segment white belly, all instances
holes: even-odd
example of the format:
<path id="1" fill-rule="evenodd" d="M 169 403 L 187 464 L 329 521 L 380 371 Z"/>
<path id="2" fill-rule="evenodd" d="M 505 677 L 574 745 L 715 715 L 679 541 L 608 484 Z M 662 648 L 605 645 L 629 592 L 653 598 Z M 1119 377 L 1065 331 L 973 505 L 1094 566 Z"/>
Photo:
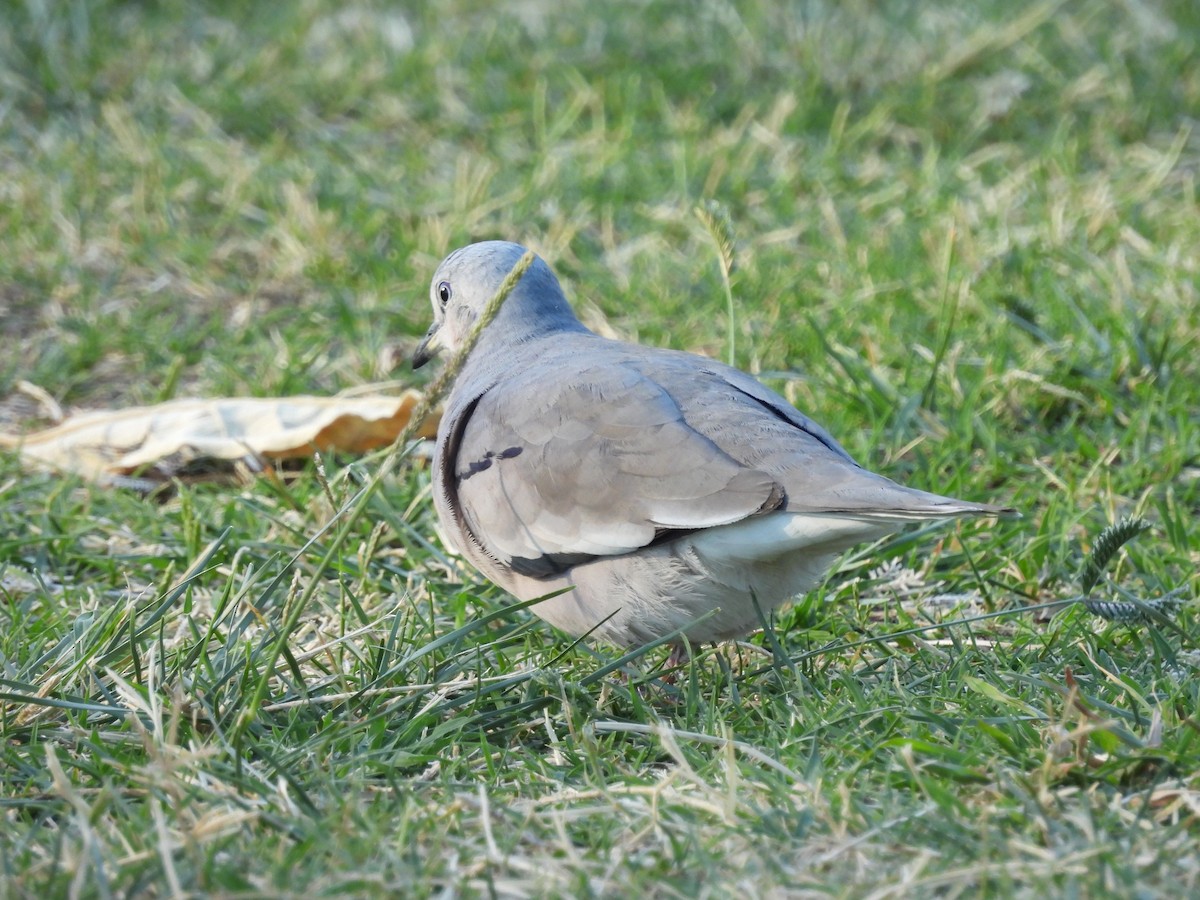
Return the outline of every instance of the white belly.
<path id="1" fill-rule="evenodd" d="M 531 599 L 571 584 L 574 589 L 530 608 L 556 627 L 574 635 L 589 634 L 623 646 L 637 646 L 683 628 L 689 642 L 698 643 L 734 638 L 758 628 L 766 612 L 819 584 L 838 555 L 853 545 L 900 530 L 907 523 L 902 520 L 778 512 L 691 534 L 679 540 L 624 556 L 600 559 L 577 567 L 566 577 L 546 582 L 510 574 L 506 587 L 523 599 Z"/>

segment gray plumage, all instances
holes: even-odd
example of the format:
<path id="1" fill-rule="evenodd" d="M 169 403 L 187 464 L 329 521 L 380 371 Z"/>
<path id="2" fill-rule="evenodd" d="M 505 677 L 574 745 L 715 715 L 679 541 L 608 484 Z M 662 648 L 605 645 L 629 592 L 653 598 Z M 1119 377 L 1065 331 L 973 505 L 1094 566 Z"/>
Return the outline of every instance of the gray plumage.
<path id="1" fill-rule="evenodd" d="M 567 586 L 573 589 L 531 607 L 538 615 L 572 635 L 591 634 L 623 646 L 642 644 L 681 628 L 692 643 L 738 637 L 758 627 L 763 612 L 817 585 L 840 552 L 857 543 L 879 538 L 916 521 L 1015 514 L 1009 508 L 966 502 L 901 486 L 858 465 L 828 433 L 750 375 L 703 357 L 604 339 L 587 330 L 574 315 L 549 267 L 537 258 L 480 336 L 456 378 L 439 429 L 433 467 L 435 507 L 447 539 L 484 575 L 521 599 L 533 599 Z M 413 360 L 421 366 L 438 349 L 456 350 L 525 248 L 508 242 L 486 242 L 463 247 L 442 261 L 431 283 L 434 322 Z"/>

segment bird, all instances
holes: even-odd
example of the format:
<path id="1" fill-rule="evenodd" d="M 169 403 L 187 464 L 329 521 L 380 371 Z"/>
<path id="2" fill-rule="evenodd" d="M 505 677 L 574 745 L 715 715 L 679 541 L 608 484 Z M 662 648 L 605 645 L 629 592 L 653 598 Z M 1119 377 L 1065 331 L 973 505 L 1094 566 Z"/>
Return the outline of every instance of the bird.
<path id="1" fill-rule="evenodd" d="M 470 346 L 445 401 L 430 469 L 435 510 L 444 539 L 485 577 L 524 602 L 534 613 L 565 633 L 629 648 L 667 642 L 675 660 L 687 659 L 691 646 L 740 638 L 760 628 L 768 611 L 816 587 L 843 551 L 920 522 L 1018 515 L 1011 507 L 964 501 L 900 485 L 859 465 L 827 431 L 749 374 L 706 357 L 602 337 L 580 323 L 549 264 L 537 256 Z M 440 352 L 457 353 L 526 248 L 510 241 L 485 241 L 458 248 L 439 264 L 430 283 L 433 323 L 412 355 L 418 369 Z"/>

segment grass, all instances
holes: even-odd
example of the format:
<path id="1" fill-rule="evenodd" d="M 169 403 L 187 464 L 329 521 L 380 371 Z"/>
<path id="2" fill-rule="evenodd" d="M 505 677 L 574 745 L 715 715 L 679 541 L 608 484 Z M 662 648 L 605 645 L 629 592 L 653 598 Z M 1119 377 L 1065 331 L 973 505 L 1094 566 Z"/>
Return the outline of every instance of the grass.
<path id="1" fill-rule="evenodd" d="M 702 4 L 683 16 L 670 4 L 527 3 L 499 12 L 471 3 L 25 2 L 0 9 L 0 426 L 32 430 L 47 414 L 20 384 L 36 384 L 66 408 L 137 404 L 171 397 L 332 392 L 383 379 L 428 325 L 427 281 L 442 255 L 470 239 L 505 237 L 533 244 L 558 271 L 587 322 L 645 342 L 703 352 L 760 373 L 873 467 L 917 486 L 1022 507 L 1021 522 L 913 535 L 848 555 L 826 586 L 777 614 L 770 634 L 703 653 L 670 684 L 659 681 L 665 650 L 628 662 L 610 647 L 571 643 L 446 555 L 435 537 L 426 471 L 405 461 L 366 492 L 383 458 L 327 459 L 288 482 L 184 486 L 162 503 L 0 464 L 0 896 L 561 894 L 627 896 L 1189 895 L 1200 884 L 1200 708 L 1195 521 L 1200 509 L 1199 7 L 1191 2 Z M 1180 589 L 1181 610 L 1136 626 L 1106 622 L 1073 603 L 1104 529 L 1128 514 L 1153 523 L 1108 565 L 1094 596 L 1151 600 Z"/>

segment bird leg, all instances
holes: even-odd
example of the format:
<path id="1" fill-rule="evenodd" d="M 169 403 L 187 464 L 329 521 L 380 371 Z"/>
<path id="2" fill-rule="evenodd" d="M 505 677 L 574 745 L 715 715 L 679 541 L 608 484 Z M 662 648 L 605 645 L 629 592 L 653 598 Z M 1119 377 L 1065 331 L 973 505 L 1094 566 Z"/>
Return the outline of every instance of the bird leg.
<path id="1" fill-rule="evenodd" d="M 672 649 L 667 661 L 666 665 L 668 669 L 672 669 L 679 668 L 687 664 L 691 658 L 690 646 L 685 642 L 671 644 Z"/>

